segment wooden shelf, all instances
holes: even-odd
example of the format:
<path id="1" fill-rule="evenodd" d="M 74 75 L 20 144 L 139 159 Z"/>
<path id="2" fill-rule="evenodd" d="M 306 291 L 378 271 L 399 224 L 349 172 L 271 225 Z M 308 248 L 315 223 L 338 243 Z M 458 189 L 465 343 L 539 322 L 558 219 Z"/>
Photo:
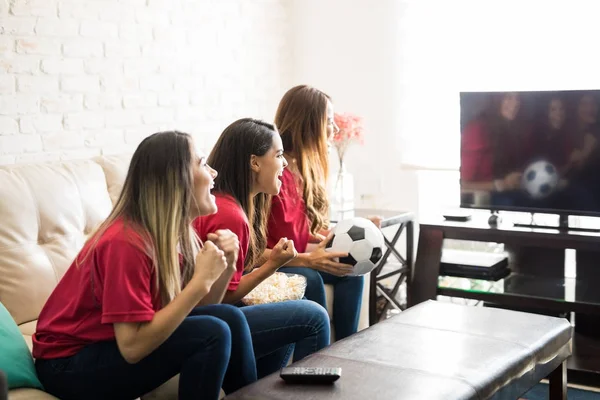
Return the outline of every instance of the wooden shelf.
<path id="1" fill-rule="evenodd" d="M 568 361 L 568 368 L 574 370 L 587 372 L 591 372 L 596 374 L 600 374 L 600 338 L 595 338 L 576 333 L 575 332 L 573 339 L 573 354 Z"/>
<path id="2" fill-rule="evenodd" d="M 557 278 L 529 275 L 518 273 L 513 273 L 505 278 L 494 282 L 476 279 L 452 277 L 444 277 L 445 282 L 438 285 L 437 291 L 439 295 L 479 300 L 510 306 L 522 306 L 526 303 L 533 308 L 539 308 L 559 312 L 576 312 L 594 315 L 600 315 L 600 292 L 592 282 L 571 278 Z"/>

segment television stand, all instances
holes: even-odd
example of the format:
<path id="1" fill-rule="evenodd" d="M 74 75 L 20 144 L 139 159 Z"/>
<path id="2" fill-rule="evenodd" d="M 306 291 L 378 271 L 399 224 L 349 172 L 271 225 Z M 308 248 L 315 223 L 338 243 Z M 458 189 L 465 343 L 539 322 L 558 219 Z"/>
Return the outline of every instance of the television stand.
<path id="1" fill-rule="evenodd" d="M 548 225 L 538 224 L 533 221 L 533 217 L 534 213 L 531 213 L 531 223 L 514 223 L 513 226 L 523 228 L 529 228 L 536 229 L 534 228 L 543 229 L 557 229 L 561 231 L 584 232 L 595 233 L 599 233 L 600 229 L 596 228 L 589 228 L 573 227 L 569 226 L 569 215 L 565 214 L 559 214 L 559 222 L 558 226 L 554 225 Z"/>

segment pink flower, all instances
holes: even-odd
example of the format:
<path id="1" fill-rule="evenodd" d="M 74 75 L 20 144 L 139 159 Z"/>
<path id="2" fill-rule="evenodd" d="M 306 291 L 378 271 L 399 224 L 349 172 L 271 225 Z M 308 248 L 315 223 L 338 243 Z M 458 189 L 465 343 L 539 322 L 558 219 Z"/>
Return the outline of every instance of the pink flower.
<path id="1" fill-rule="evenodd" d="M 339 132 L 335 133 L 333 138 L 334 142 L 338 142 L 357 141 L 363 144 L 363 134 L 364 130 L 362 118 L 351 114 L 336 114 L 334 116 L 334 121 L 339 128 Z"/>
<path id="2" fill-rule="evenodd" d="M 363 121 L 361 117 L 355 115 L 344 113 L 342 114 L 334 113 L 334 120 L 339 129 L 338 133 L 334 133 L 333 139 L 333 143 L 337 150 L 341 165 L 346 150 L 349 144 L 353 142 L 357 142 L 363 145 L 363 136 L 364 132 Z"/>

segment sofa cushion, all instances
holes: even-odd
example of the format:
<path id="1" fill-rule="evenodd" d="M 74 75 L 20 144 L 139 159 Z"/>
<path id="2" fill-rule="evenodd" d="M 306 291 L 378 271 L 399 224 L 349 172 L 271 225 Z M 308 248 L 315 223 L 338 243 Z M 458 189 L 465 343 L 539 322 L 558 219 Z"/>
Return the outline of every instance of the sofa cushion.
<path id="1" fill-rule="evenodd" d="M 14 389 L 10 391 L 8 396 L 8 400 L 58 400 L 57 398 L 47 393 L 40 390 L 27 388 L 23 388 L 19 389 Z"/>
<path id="2" fill-rule="evenodd" d="M 102 168 L 93 161 L 72 161 L 67 163 L 29 164 L 0 167 L 0 185 L 2 192 L 0 199 L 0 282 L 0 300 L 10 311 L 17 324 L 36 320 L 46 300 L 82 246 L 87 237 L 110 212 L 112 205 L 106 188 L 107 184 Z"/>
<path id="3" fill-rule="evenodd" d="M 37 322 L 37 320 L 19 325 L 18 327 L 23 336 L 25 341 L 29 348 L 31 352 L 32 349 L 32 337 L 36 330 Z"/>
<path id="4" fill-rule="evenodd" d="M 119 196 L 127 174 L 132 154 L 120 154 L 122 155 L 100 156 L 94 159 L 103 169 L 106 176 L 107 188 L 113 205 L 115 204 Z"/>
<path id="5" fill-rule="evenodd" d="M 0 370 L 3 370 L 7 376 L 9 389 L 25 387 L 36 388 L 43 388 L 39 380 L 38 380 L 33 360 L 28 347 L 21 333 L 14 320 L 6 308 L 0 302 Z"/>

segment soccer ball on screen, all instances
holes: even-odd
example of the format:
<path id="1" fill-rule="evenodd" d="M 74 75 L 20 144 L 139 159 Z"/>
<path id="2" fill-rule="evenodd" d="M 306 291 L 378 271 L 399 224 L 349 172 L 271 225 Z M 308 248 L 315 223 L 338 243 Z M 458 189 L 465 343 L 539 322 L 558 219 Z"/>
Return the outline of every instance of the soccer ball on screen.
<path id="1" fill-rule="evenodd" d="M 531 198 L 538 199 L 542 199 L 553 193 L 557 186 L 559 181 L 559 177 L 556 169 L 553 164 L 545 160 L 541 160 L 532 163 L 526 168 L 522 178 L 522 188 L 528 193 Z"/>
<path id="2" fill-rule="evenodd" d="M 384 238 L 380 229 L 375 226 L 370 220 L 363 218 L 358 217 L 344 220 L 338 223 L 333 230 L 334 235 L 326 246 L 326 251 L 348 253 L 348 257 L 340 258 L 339 262 L 352 265 L 354 266 L 353 271 L 350 275 L 355 276 L 366 274 L 373 270 L 382 257 L 384 248 Z"/>

